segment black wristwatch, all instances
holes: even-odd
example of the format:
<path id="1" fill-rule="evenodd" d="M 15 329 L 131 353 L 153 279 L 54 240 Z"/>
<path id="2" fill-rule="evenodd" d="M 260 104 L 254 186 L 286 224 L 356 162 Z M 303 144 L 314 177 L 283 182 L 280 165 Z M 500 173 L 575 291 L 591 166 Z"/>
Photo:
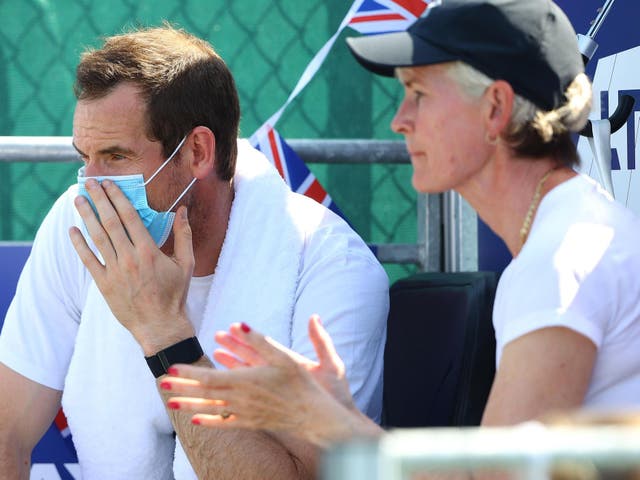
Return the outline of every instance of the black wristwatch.
<path id="1" fill-rule="evenodd" d="M 172 365 L 177 363 L 190 364 L 194 363 L 202 357 L 204 353 L 197 337 L 191 337 L 168 347 L 158 352 L 155 355 L 144 357 L 153 375 L 157 378 L 167 373 L 167 369 Z"/>

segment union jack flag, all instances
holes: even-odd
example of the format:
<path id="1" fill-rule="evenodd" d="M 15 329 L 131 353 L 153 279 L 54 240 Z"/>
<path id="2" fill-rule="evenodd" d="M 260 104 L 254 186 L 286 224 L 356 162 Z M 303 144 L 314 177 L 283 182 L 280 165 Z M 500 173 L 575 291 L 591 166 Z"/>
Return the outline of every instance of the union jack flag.
<path id="1" fill-rule="evenodd" d="M 425 10 L 430 2 L 427 0 L 364 0 L 347 25 L 362 34 L 375 34 L 402 31 L 406 30 Z"/>
<path id="2" fill-rule="evenodd" d="M 285 141 L 274 128 L 266 128 L 259 131 L 251 140 L 253 146 L 262 152 L 276 168 L 285 181 L 293 191 L 312 198 L 344 218 L 342 213 L 304 162 Z"/>

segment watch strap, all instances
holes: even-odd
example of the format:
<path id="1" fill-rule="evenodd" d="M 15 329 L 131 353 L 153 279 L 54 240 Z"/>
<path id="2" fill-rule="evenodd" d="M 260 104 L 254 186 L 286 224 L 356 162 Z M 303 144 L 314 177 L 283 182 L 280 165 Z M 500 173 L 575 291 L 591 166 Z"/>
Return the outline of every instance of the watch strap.
<path id="1" fill-rule="evenodd" d="M 168 368 L 172 365 L 177 363 L 192 364 L 201 358 L 204 353 L 196 336 L 183 340 L 160 351 L 154 355 L 145 357 L 147 363 L 155 378 L 157 378 L 167 373 Z"/>

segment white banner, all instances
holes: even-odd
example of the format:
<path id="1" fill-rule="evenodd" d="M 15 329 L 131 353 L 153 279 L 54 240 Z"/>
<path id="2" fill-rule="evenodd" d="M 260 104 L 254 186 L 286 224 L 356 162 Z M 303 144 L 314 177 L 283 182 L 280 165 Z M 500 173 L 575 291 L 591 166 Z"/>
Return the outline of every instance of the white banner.
<path id="1" fill-rule="evenodd" d="M 614 112 L 618 104 L 619 95 L 631 95 L 636 101 L 632 113 L 626 124 L 611 136 L 611 181 L 616 200 L 627 206 L 640 216 L 640 177 L 635 173 L 636 165 L 640 160 L 638 152 L 638 134 L 640 103 L 640 46 L 599 59 L 593 81 L 593 105 L 591 118 L 595 120 L 607 118 Z M 581 170 L 591 176 L 604 186 L 608 180 L 601 178 L 597 162 L 586 138 L 581 137 L 578 143 L 578 150 L 582 160 Z"/>

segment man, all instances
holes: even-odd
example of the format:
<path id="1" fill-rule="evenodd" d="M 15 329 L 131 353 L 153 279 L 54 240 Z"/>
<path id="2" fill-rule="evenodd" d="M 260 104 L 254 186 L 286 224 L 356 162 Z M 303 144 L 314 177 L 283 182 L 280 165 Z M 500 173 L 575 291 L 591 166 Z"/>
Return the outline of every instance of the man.
<path id="1" fill-rule="evenodd" d="M 413 168 L 412 184 L 420 192 L 439 192 L 452 189 L 460 193 L 506 244 L 514 258 L 501 277 L 495 299 L 493 316 L 497 343 L 496 374 L 482 421 L 482 425 L 509 425 L 534 419 L 553 411 L 583 408 L 638 408 L 640 404 L 640 279 L 631 273 L 640 270 L 640 221 L 591 179 L 573 171 L 578 158 L 570 133 L 582 130 L 590 109 L 591 89 L 583 67 L 574 32 L 565 14 L 550 0 L 448 0 L 432 7 L 405 32 L 349 39 L 349 46 L 360 63 L 375 74 L 396 75 L 406 94 L 392 122 L 393 130 L 404 135 Z M 232 353 L 257 368 L 218 372 L 190 366 L 175 366 L 175 377 L 167 377 L 163 385 L 180 397 L 169 400 L 197 413 L 193 420 L 208 427 L 286 430 L 322 446 L 355 435 L 382 434 L 381 429 L 356 411 L 340 378 L 339 359 L 321 325 L 312 319 L 310 327 L 320 366 L 290 355 L 257 332 L 237 325 L 217 339 L 228 351 L 215 354 L 221 358 Z M 284 398 L 316 406 L 315 412 L 293 407 L 284 415 L 276 408 Z M 256 376 L 277 379 L 279 400 L 273 398 L 274 385 L 263 382 L 247 396 L 248 387 Z M 224 411 L 234 412 L 231 419 L 220 415 Z M 429 365 L 416 365 L 416 375 Z"/>
<path id="2" fill-rule="evenodd" d="M 388 299 L 386 275 L 364 243 L 341 219 L 310 199 L 291 193 L 263 156 L 244 142 L 238 142 L 239 103 L 234 81 L 224 62 L 208 44 L 182 31 L 165 27 L 138 31 L 108 38 L 101 49 L 84 52 L 77 70 L 73 142 L 85 165 L 79 171 L 78 183 L 59 198 L 39 229 L 0 338 L 0 477 L 28 479 L 29 453 L 50 423 L 62 400 L 78 453 L 83 478 L 132 479 L 202 478 L 303 478 L 314 471 L 315 449 L 287 435 L 262 432 L 201 430 L 191 425 L 190 416 L 174 410 L 168 415 L 157 387 L 171 364 L 180 361 L 215 369 L 209 355 L 214 347 L 214 331 L 248 319 L 280 342 L 305 355 L 313 353 L 306 334 L 306 319 L 317 309 L 346 359 L 352 390 L 361 408 L 374 418 L 379 416 L 381 404 L 380 377 Z M 172 287 L 178 278 L 182 287 Z"/>

